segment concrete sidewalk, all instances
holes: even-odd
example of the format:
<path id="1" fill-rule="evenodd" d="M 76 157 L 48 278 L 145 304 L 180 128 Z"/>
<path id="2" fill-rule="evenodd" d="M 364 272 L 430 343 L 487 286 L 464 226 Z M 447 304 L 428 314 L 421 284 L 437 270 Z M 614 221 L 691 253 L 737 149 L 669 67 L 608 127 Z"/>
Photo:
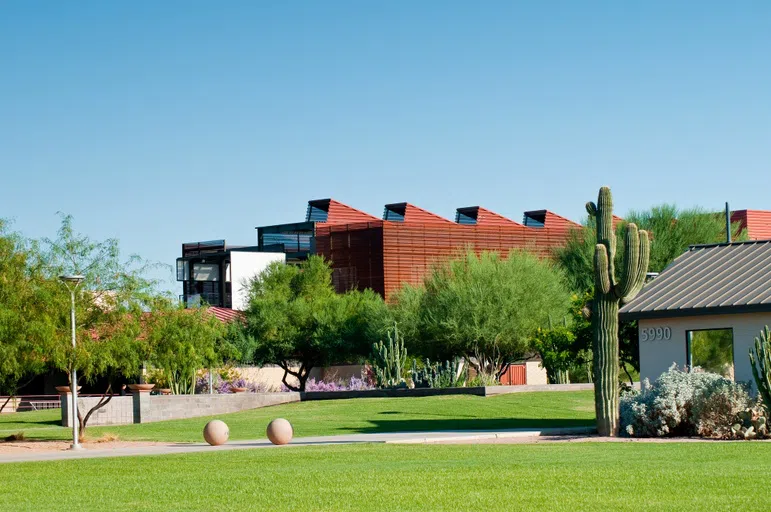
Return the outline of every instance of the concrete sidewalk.
<path id="1" fill-rule="evenodd" d="M 427 444 L 445 442 L 469 442 L 504 438 L 594 434 L 595 429 L 591 427 L 576 427 L 570 428 L 518 429 L 495 431 L 455 431 L 359 434 L 295 438 L 287 447 L 372 443 L 401 444 Z M 114 457 L 164 455 L 183 453 L 214 452 L 243 449 L 264 448 L 278 449 L 283 447 L 273 445 L 266 439 L 246 441 L 231 441 L 224 445 L 215 447 L 202 443 L 175 443 L 130 447 L 98 449 L 83 449 L 79 451 L 64 450 L 60 451 L 0 454 L 0 463 L 43 461 Z"/>

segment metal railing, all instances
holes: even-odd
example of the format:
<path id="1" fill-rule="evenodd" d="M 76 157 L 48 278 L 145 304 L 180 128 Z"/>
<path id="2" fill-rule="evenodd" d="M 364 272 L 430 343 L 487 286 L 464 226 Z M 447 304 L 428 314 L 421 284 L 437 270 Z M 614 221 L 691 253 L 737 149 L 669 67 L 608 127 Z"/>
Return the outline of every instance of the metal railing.
<path id="1" fill-rule="evenodd" d="M 22 395 L 10 397 L 8 396 L 0 396 L 0 407 L 4 406 L 2 413 L 24 412 L 37 411 L 51 409 L 61 409 L 61 400 L 60 395 L 56 395 Z M 106 395 L 100 394 L 82 394 L 78 393 L 78 398 L 95 397 L 101 397 Z"/>

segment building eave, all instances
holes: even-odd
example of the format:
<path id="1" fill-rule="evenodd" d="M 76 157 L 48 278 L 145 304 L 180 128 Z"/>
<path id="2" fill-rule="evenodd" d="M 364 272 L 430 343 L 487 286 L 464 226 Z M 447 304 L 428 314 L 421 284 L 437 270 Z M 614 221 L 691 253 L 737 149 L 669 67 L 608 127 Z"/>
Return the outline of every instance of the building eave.
<path id="1" fill-rule="evenodd" d="M 625 321 L 690 317 L 714 315 L 742 314 L 771 312 L 771 304 L 749 304 L 745 305 L 697 308 L 664 310 L 620 312 L 619 317 L 620 321 Z"/>

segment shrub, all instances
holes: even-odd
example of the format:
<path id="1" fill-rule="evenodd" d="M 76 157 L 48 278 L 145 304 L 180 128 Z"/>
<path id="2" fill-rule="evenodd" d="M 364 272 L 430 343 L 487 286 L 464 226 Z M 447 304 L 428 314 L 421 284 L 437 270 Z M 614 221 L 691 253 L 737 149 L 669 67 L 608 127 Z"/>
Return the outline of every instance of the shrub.
<path id="1" fill-rule="evenodd" d="M 227 380 L 215 377 L 214 381 L 213 390 L 215 394 L 229 394 L 233 393 L 232 388 L 235 387 L 247 388 L 247 391 L 253 393 L 263 393 L 272 391 L 267 385 L 261 382 L 254 382 L 246 379 L 240 376 L 236 376 L 231 380 Z M 208 372 L 196 379 L 195 393 L 200 394 L 207 394 L 209 390 L 209 377 Z"/>
<path id="2" fill-rule="evenodd" d="M 413 360 L 410 376 L 415 388 L 440 388 L 463 387 L 467 384 L 468 370 L 462 359 L 456 358 L 452 362 L 446 361 L 443 366 L 440 362 L 432 364 L 428 358 L 422 368 L 418 367 L 416 360 Z"/>
<path id="3" fill-rule="evenodd" d="M 629 436 L 651 437 L 700 435 L 704 437 L 725 438 L 746 438 L 765 435 L 765 417 L 756 405 L 756 400 L 751 397 L 745 384 L 734 382 L 716 374 L 701 371 L 697 368 L 690 372 L 681 371 L 674 365 L 652 384 L 646 379 L 641 392 L 633 391 L 625 393 L 620 399 L 621 430 Z"/>
<path id="4" fill-rule="evenodd" d="M 364 375 L 361 379 L 354 376 L 347 381 L 340 380 L 327 382 L 310 378 L 306 381 L 306 387 L 305 391 L 355 391 L 370 390 L 376 388 Z M 289 391 L 289 389 L 282 385 L 282 391 Z"/>
<path id="5" fill-rule="evenodd" d="M 700 399 L 694 402 L 692 414 L 696 424 L 696 431 L 701 437 L 722 438 L 732 438 L 732 428 L 739 414 L 745 411 L 750 407 L 752 402 L 746 387 L 726 380 L 716 380 L 707 386 Z"/>

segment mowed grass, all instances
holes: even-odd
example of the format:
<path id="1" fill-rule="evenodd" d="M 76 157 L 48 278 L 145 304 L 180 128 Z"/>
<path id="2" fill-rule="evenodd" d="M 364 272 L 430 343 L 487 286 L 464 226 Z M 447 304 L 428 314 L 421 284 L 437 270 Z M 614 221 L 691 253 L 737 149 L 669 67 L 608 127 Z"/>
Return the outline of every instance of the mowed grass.
<path id="1" fill-rule="evenodd" d="M 171 441 L 176 442 L 201 442 L 203 425 L 212 418 L 224 419 L 230 429 L 230 438 L 234 440 L 265 438 L 265 429 L 270 420 L 279 417 L 287 418 L 293 425 L 297 437 L 360 433 L 460 430 L 495 430 L 499 429 L 590 426 L 594 423 L 593 396 L 591 391 L 574 392 L 538 392 L 503 395 L 488 398 L 462 395 L 429 397 L 358 399 L 301 402 L 214 416 L 135 425 L 88 428 L 88 436 L 98 437 L 106 433 L 116 434 L 123 440 Z M 32 439 L 68 439 L 71 431 L 60 426 L 60 410 L 52 411 L 30 412 L 0 415 L 0 438 L 23 430 L 26 437 Z"/>
<path id="2" fill-rule="evenodd" d="M 0 510 L 69 510 L 162 511 L 261 510 L 334 511 L 357 510 L 418 511 L 433 510 L 662 511 L 766 510 L 771 490 L 771 479 L 763 477 L 771 472 L 771 444 L 762 442 L 701 443 L 562 443 L 527 445 L 345 445 L 223 451 L 165 456 L 92 459 L 1 465 Z"/>

